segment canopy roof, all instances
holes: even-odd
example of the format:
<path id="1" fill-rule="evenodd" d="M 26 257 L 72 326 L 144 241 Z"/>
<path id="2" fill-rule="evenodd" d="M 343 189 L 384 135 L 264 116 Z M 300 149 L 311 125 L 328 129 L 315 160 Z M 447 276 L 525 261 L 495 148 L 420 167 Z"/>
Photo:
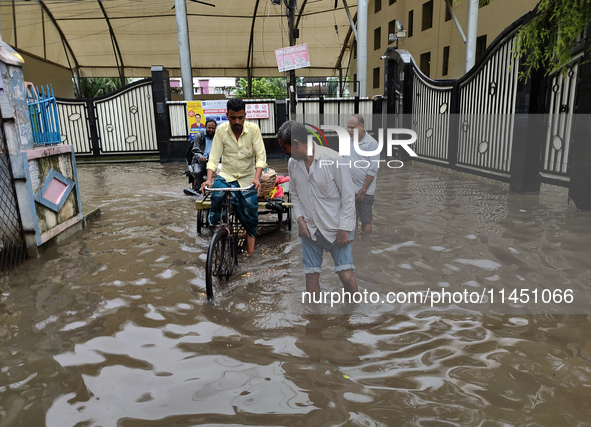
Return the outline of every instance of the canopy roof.
<path id="1" fill-rule="evenodd" d="M 2 39 L 18 50 L 79 72 L 81 77 L 120 77 L 122 69 L 126 78 L 149 76 L 151 65 L 161 65 L 168 69 L 171 76 L 180 76 L 179 52 L 174 0 L 48 0 L 44 1 L 0 0 L 0 10 Z M 275 50 L 290 45 L 285 0 L 276 5 L 272 0 L 202 0 L 216 7 L 191 0 L 186 0 L 193 76 L 222 76 L 235 77 L 248 75 L 249 58 L 253 76 L 285 76 L 278 71 Z M 295 44 L 307 44 L 311 67 L 298 70 L 298 76 L 336 76 L 340 67 L 347 69 L 350 54 L 345 45 L 350 33 L 350 24 L 343 0 L 298 0 L 295 12 L 295 22 L 300 35 Z M 347 0 L 351 15 L 355 16 L 357 0 Z"/>

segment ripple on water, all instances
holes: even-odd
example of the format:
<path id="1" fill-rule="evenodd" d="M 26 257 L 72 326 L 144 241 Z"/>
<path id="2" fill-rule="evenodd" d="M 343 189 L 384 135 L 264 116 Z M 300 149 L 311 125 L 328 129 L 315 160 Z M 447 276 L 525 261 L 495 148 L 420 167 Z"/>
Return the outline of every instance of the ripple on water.
<path id="1" fill-rule="evenodd" d="M 379 294 L 378 302 L 342 305 L 301 303 L 306 280 L 301 267 L 301 244 L 296 231 L 259 237 L 254 257 L 240 256 L 238 273 L 216 295 L 215 306 L 205 301 L 204 267 L 209 236 L 195 234 L 194 200 L 181 194 L 186 181 L 175 164 L 84 165 L 79 167 L 80 191 L 85 202 L 101 207 L 102 215 L 90 227 L 36 259 L 29 259 L 0 295 L 3 320 L 0 329 L 0 410 L 4 420 L 21 420 L 23 425 L 236 425 L 548 425 L 581 425 L 591 419 L 588 386 L 591 382 L 591 322 L 587 302 L 591 217 L 539 195 L 512 195 L 505 184 L 413 162 L 393 175 L 380 171 L 374 208 L 376 231 L 370 238 L 357 234 L 352 248 L 360 289 Z M 388 292 L 425 292 L 427 288 L 477 291 L 485 286 L 491 289 L 572 287 L 584 308 L 576 315 L 557 314 L 546 306 L 541 314 L 515 306 L 500 311 L 493 307 L 430 306 L 417 303 L 391 304 L 384 300 Z M 341 291 L 328 256 L 321 277 L 322 291 Z"/>

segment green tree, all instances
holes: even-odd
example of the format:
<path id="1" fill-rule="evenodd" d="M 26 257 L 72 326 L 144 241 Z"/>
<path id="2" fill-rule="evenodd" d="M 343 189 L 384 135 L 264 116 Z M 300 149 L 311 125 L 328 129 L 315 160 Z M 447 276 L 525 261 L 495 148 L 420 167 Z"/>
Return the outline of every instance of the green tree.
<path id="1" fill-rule="evenodd" d="M 327 97 L 337 97 L 338 95 L 338 78 L 334 77 L 329 77 L 327 80 Z"/>
<path id="2" fill-rule="evenodd" d="M 264 98 L 285 99 L 287 95 L 286 80 L 285 78 L 253 78 L 252 81 L 251 97 L 256 98 Z M 247 97 L 248 85 L 247 79 L 243 78 L 238 78 L 236 84 L 237 88 L 234 94 L 236 97 L 245 98 Z"/>
<path id="3" fill-rule="evenodd" d="M 76 95 L 79 98 L 95 98 L 112 92 L 122 87 L 121 82 L 119 78 L 80 78 L 80 93 Z"/>
<path id="4" fill-rule="evenodd" d="M 336 96 L 344 97 L 349 97 L 349 77 L 347 76 L 344 82 L 341 82 L 342 87 L 342 91 L 339 96 L 339 81 L 338 77 L 331 77 L 327 78 L 327 97 L 338 97 Z"/>
<path id="5" fill-rule="evenodd" d="M 550 73 L 562 68 L 566 73 L 565 65 L 569 63 L 572 58 L 572 50 L 581 35 L 591 21 L 591 0 L 542 0 L 538 3 L 536 16 L 519 30 L 517 42 L 513 55 L 520 56 L 523 60 L 525 70 L 520 77 L 527 79 L 531 74 L 532 70 L 545 70 Z"/>

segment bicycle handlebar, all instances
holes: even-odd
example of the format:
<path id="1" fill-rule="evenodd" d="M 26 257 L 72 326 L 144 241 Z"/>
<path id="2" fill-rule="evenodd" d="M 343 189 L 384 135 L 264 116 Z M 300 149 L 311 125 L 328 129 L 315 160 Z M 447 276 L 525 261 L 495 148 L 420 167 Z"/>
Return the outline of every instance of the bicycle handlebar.
<path id="1" fill-rule="evenodd" d="M 205 191 L 209 192 L 218 191 L 223 192 L 242 191 L 250 190 L 250 189 L 254 188 L 254 184 L 249 185 L 251 186 L 245 187 L 239 187 L 235 188 L 231 187 L 225 188 L 211 188 L 205 187 Z"/>

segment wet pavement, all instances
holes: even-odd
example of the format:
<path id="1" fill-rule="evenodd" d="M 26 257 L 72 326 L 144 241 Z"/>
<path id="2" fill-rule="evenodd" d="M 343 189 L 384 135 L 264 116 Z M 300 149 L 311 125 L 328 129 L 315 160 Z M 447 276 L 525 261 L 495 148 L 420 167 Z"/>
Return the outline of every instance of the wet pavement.
<path id="1" fill-rule="evenodd" d="M 77 167 L 83 202 L 99 207 L 102 213 L 89 227 L 21 266 L 0 289 L 0 426 L 21 426 L 366 425 L 486 425 L 589 425 L 591 409 L 591 320 L 588 302 L 591 289 L 591 214 L 568 207 L 566 189 L 544 185 L 540 195 L 511 194 L 506 184 L 417 162 L 395 170 L 379 170 L 372 236 L 357 235 L 352 249 L 360 288 L 379 298 L 375 301 L 346 304 L 302 304 L 304 285 L 300 245 L 296 227 L 260 237 L 253 257 L 240 256 L 240 270 L 218 294 L 214 305 L 206 302 L 204 268 L 209 235 L 197 236 L 193 201 L 181 191 L 186 184 L 181 163 L 83 164 Z M 340 292 L 340 284 L 327 257 L 321 280 L 322 290 Z M 446 295 L 486 296 L 468 303 L 449 301 L 433 304 L 434 295 Z M 388 295 L 405 296 L 430 294 L 431 300 L 388 303 Z M 286 172 L 286 161 L 271 162 L 279 172 Z M 571 303 L 556 303 L 571 294 Z"/>

